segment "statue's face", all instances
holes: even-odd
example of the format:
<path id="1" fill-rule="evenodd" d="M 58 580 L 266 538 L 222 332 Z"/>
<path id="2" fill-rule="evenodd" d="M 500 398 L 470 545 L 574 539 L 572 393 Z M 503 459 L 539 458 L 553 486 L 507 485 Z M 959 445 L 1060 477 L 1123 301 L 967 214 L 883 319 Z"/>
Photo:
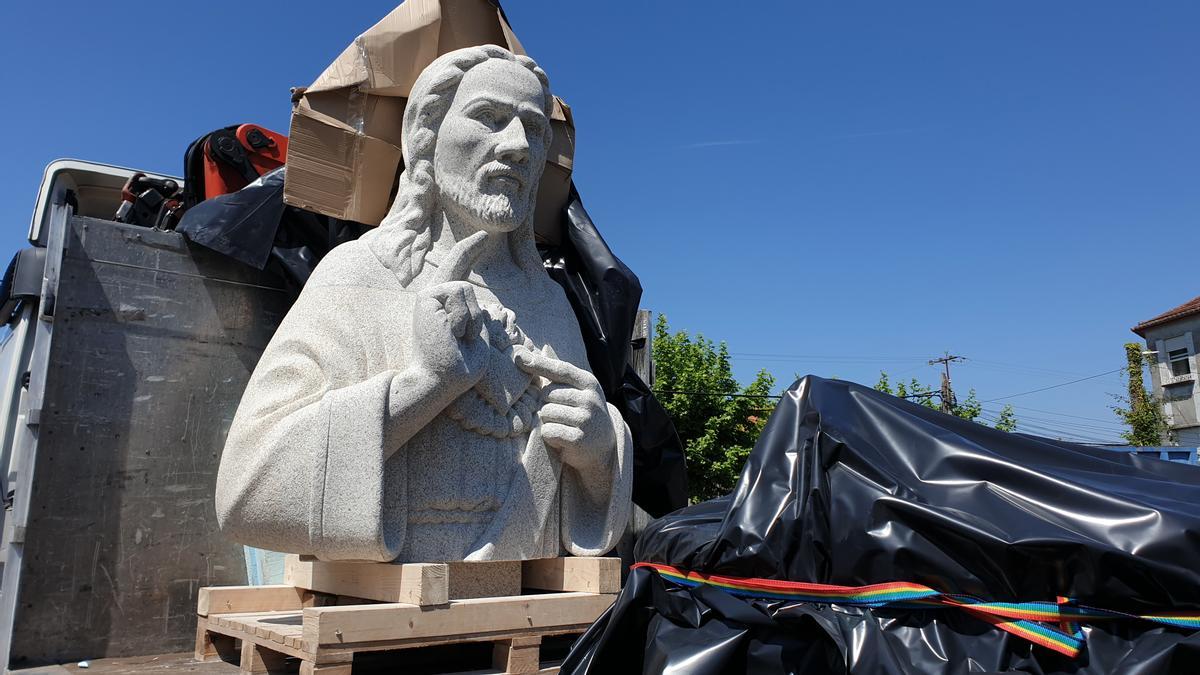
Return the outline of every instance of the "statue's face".
<path id="1" fill-rule="evenodd" d="M 440 128 L 434 151 L 434 173 L 444 207 L 489 232 L 510 232 L 522 224 L 531 214 L 535 198 L 534 190 L 544 167 L 548 121 L 543 111 L 545 104 L 542 85 L 536 76 L 520 64 L 500 59 L 492 59 L 472 68 L 464 75 Z"/>

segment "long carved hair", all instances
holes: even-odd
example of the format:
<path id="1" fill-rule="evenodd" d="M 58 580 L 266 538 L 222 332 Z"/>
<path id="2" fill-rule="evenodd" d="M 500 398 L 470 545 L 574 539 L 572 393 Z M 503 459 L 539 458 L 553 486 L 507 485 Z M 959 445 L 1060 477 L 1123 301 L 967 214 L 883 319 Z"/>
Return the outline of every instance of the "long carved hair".
<path id="1" fill-rule="evenodd" d="M 421 74 L 413 85 L 404 114 L 401 138 L 405 168 L 399 176 L 396 196 L 388 214 L 377 229 L 362 237 L 381 262 L 395 273 L 405 287 L 423 270 L 426 255 L 432 248 L 440 222 L 436 222 L 438 193 L 435 182 L 433 158 L 438 132 L 462 79 L 470 69 L 491 59 L 501 59 L 518 63 L 532 72 L 542 84 L 547 118 L 551 115 L 553 100 L 545 72 L 529 57 L 514 54 L 498 46 L 484 45 L 449 52 L 433 61 Z M 525 221 L 508 235 L 513 258 L 524 272 L 544 269 L 533 239 L 533 202 L 537 196 L 537 180 L 530 185 L 530 206 Z M 547 124 L 545 146 L 549 147 L 552 132 Z M 534 177 L 540 177 L 540 167 L 534 167 Z"/>

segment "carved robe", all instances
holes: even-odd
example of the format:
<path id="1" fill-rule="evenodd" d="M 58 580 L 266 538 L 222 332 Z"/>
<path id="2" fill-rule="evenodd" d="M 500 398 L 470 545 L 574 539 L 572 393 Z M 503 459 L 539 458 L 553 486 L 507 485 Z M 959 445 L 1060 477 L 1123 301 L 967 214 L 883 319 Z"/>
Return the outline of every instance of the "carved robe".
<path id="1" fill-rule="evenodd" d="M 388 448 L 389 392 L 393 376 L 411 364 L 413 303 L 424 274 L 405 287 L 371 250 L 368 237 L 336 247 L 317 269 L 269 345 L 251 379 L 233 423 L 220 465 L 215 506 L 222 528 L 243 543 L 267 549 L 315 555 L 320 558 L 389 561 L 519 560 L 570 554 L 598 555 L 610 550 L 628 522 L 632 464 L 630 433 L 616 409 L 607 404 L 617 443 L 602 475 L 582 476 L 543 444 L 537 413 L 542 382 L 511 364 L 514 351 L 533 348 L 588 370 L 579 328 L 564 293 L 546 276 L 534 283 L 545 287 L 511 290 L 475 288 L 480 306 L 486 312 L 492 350 L 487 375 L 399 448 Z"/>

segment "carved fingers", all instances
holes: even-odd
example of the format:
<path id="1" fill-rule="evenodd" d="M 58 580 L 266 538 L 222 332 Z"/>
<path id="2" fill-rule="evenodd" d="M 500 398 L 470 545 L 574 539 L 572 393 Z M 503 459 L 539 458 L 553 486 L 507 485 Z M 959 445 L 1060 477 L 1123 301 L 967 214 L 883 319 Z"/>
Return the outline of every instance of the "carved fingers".
<path id="1" fill-rule="evenodd" d="M 453 281 L 465 281 L 475 263 L 484 250 L 488 234 L 484 231 L 480 231 L 455 243 L 445 259 L 441 261 L 431 280 L 431 286 Z"/>
<path id="2" fill-rule="evenodd" d="M 515 358 L 518 367 L 527 372 L 546 378 L 549 382 L 542 390 L 543 404 L 538 412 L 543 438 L 547 445 L 558 450 L 564 462 L 577 468 L 594 467 L 606 463 L 616 443 L 611 419 L 597 380 L 591 373 L 574 365 L 537 352 L 520 352 Z"/>
<path id="3" fill-rule="evenodd" d="M 540 409 L 539 416 L 544 424 L 553 424 L 570 427 L 581 428 L 588 424 L 590 420 L 587 410 L 583 407 L 553 403 L 546 403 Z"/>
<path id="4" fill-rule="evenodd" d="M 468 282 L 458 281 L 439 284 L 429 289 L 427 293 L 423 293 L 420 302 L 428 303 L 428 311 L 444 322 L 452 336 L 457 339 L 472 339 L 480 335 L 484 317 L 477 300 L 473 287 Z"/>
<path id="5" fill-rule="evenodd" d="M 595 377 L 589 372 L 564 361 L 550 357 L 539 352 L 529 350 L 516 354 L 515 361 L 517 366 L 526 372 L 544 377 L 554 383 L 560 383 L 576 389 L 599 389 L 599 384 Z"/>
<path id="6" fill-rule="evenodd" d="M 490 348 L 484 312 L 480 308 L 472 285 L 464 280 L 483 249 L 488 233 L 479 232 L 456 243 L 433 276 L 431 285 L 419 291 L 413 314 L 414 353 L 421 368 L 430 373 L 454 395 L 462 393 L 479 381 L 487 366 Z"/>

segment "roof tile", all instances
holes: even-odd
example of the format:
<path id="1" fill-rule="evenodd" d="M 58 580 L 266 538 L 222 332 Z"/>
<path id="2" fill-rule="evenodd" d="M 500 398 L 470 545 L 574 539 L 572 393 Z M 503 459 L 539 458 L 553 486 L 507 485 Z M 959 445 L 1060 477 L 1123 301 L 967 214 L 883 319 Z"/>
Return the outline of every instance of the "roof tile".
<path id="1" fill-rule="evenodd" d="M 1149 329 L 1175 320 L 1181 318 L 1195 314 L 1200 314 L 1200 295 L 1181 305 L 1167 311 L 1161 314 L 1138 324 L 1131 329 L 1135 333 L 1145 338 L 1144 332 Z"/>

